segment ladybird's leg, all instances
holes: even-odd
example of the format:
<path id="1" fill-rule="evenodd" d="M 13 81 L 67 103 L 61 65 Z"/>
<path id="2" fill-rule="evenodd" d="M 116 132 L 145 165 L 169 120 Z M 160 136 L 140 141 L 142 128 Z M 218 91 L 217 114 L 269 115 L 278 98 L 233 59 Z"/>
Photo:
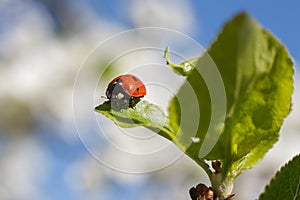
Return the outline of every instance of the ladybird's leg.
<path id="1" fill-rule="evenodd" d="M 133 107 L 140 101 L 140 97 L 130 97 L 129 103 L 129 107 L 131 108 L 135 108 Z"/>

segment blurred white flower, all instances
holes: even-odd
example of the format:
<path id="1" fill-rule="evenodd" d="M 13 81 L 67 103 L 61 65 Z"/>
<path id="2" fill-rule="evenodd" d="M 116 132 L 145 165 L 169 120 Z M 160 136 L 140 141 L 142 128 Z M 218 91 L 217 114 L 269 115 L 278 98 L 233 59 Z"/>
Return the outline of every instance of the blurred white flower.
<path id="1" fill-rule="evenodd" d="M 131 0 L 129 6 L 128 14 L 131 18 L 131 20 L 135 26 L 140 27 L 148 27 L 146 26 L 153 27 L 151 26 L 158 27 L 162 27 L 174 29 L 181 32 L 190 33 L 194 31 L 195 19 L 189 1 L 183 0 L 168 0 L 164 1 L 158 0 L 146 0 L 142 1 L 136 0 Z"/>
<path id="2" fill-rule="evenodd" d="M 100 165 L 97 161 L 90 157 L 84 157 L 72 163 L 66 168 L 64 176 L 64 179 L 68 187 L 69 186 L 75 192 L 86 192 L 88 193 L 94 190 L 99 190 L 99 188 L 101 188 L 105 189 L 105 185 L 108 181 L 107 170 Z"/>
<path id="3" fill-rule="evenodd" d="M 48 171 L 52 164 L 52 157 L 50 153 L 37 141 L 30 137 L 28 138 L 20 140 L 16 140 L 8 145 L 8 148 L 1 152 L 0 167 L 0 177 L 1 181 L 0 186 L 0 199 L 45 199 L 41 190 L 40 184 L 46 179 L 48 175 Z"/>

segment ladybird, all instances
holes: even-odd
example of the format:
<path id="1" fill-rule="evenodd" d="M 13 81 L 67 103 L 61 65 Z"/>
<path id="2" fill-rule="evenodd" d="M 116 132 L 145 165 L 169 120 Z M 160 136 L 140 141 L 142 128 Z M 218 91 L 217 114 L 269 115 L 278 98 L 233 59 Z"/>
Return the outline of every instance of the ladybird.
<path id="1" fill-rule="evenodd" d="M 144 97 L 146 94 L 146 88 L 142 81 L 140 79 L 133 75 L 129 74 L 124 74 L 126 75 L 121 75 L 113 79 L 108 85 L 106 91 L 106 96 L 108 99 L 112 108 L 115 110 L 120 110 L 128 108 L 133 108 L 140 100 L 140 98 Z"/>

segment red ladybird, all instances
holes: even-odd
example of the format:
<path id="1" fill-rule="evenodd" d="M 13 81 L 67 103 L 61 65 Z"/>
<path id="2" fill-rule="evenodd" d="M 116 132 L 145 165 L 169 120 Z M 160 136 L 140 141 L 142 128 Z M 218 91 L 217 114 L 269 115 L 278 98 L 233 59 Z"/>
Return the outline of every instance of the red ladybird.
<path id="1" fill-rule="evenodd" d="M 126 74 L 127 75 L 122 75 L 115 78 L 109 83 L 107 88 L 106 91 L 106 95 L 110 102 L 112 108 L 116 110 L 119 110 L 124 109 L 129 107 L 132 108 L 140 101 L 140 98 L 144 97 L 146 94 L 146 88 L 142 81 L 134 75 Z"/>

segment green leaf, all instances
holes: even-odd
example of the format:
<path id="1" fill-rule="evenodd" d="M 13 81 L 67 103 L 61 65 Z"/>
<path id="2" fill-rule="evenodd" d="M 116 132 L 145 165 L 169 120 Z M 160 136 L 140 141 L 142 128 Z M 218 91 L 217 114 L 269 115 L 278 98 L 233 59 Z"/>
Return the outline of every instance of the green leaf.
<path id="1" fill-rule="evenodd" d="M 168 118 L 160 108 L 156 105 L 150 103 L 146 101 L 141 101 L 136 104 L 133 108 L 129 108 L 119 111 L 112 109 L 109 101 L 107 101 L 102 104 L 95 107 L 94 111 L 100 113 L 113 121 L 117 125 L 124 128 L 130 128 L 134 127 L 143 126 L 172 141 L 180 148 L 184 151 L 184 147 L 182 147 L 180 142 L 176 138 L 176 133 L 181 132 L 179 127 L 175 127 L 175 132 L 173 129 L 172 125 L 175 125 L 175 119 L 170 122 Z M 210 173 L 208 165 L 202 160 L 195 160 L 208 174 Z M 174 98 L 173 101 L 177 101 Z M 191 158 L 194 155 L 190 155 Z"/>
<path id="2" fill-rule="evenodd" d="M 198 57 L 189 59 L 190 60 L 183 61 L 182 63 L 178 64 L 174 64 L 170 61 L 169 54 L 169 50 L 167 46 L 164 52 L 164 57 L 166 60 L 167 65 L 177 73 L 180 75 L 186 76 L 190 74 L 193 70 L 194 69 L 198 59 L 199 59 Z"/>
<path id="3" fill-rule="evenodd" d="M 272 34 L 268 32 L 246 14 L 242 13 L 227 24 L 215 43 L 210 48 L 209 52 L 219 69 L 222 75 L 224 81 L 227 97 L 227 116 L 224 130 L 220 139 L 214 150 L 208 157 L 211 159 L 218 157 L 224 160 L 224 168 L 230 170 L 233 176 L 237 176 L 243 170 L 251 167 L 257 163 L 278 139 L 280 129 L 284 119 L 290 111 L 291 103 L 291 95 L 293 91 L 293 63 L 286 49 Z M 224 47 L 228 47 L 226 55 L 224 53 Z M 230 138 L 229 142 L 226 138 Z"/>
<path id="4" fill-rule="evenodd" d="M 183 75 L 187 76 L 187 80 L 176 96 L 176 101 L 172 100 L 169 107 L 169 112 L 172 128 L 180 127 L 182 133 L 176 135 L 178 144 L 193 160 L 222 160 L 222 182 L 229 185 L 243 170 L 250 168 L 259 161 L 278 139 L 279 131 L 284 119 L 290 111 L 291 103 L 291 95 L 293 91 L 293 63 L 285 47 L 270 33 L 263 28 L 245 13 L 241 13 L 226 24 L 218 37 L 205 54 L 198 59 L 193 70 L 188 74 L 180 72 L 181 64 L 177 66 L 168 61 L 173 69 Z M 213 77 L 214 62 L 222 78 L 226 93 L 226 111 L 224 124 L 220 123 L 223 118 L 222 105 L 223 96 L 222 89 L 215 84 L 208 81 L 218 81 L 218 72 Z M 203 146 L 215 142 L 216 129 L 222 131 L 217 143 L 208 154 L 202 153 Z M 187 142 L 193 133 L 200 142 L 192 143 Z M 214 91 L 219 89 L 219 101 L 215 100 Z M 222 194 L 231 191 L 223 188 Z M 195 93 L 188 93 L 191 87 Z M 197 116 L 196 112 L 200 112 L 200 117 Z M 194 57 L 190 62 L 194 62 Z M 199 124 L 196 119 L 200 119 Z M 212 120 L 215 120 L 212 126 Z"/>
<path id="5" fill-rule="evenodd" d="M 141 101 L 136 104 L 134 108 L 130 108 L 119 111 L 113 110 L 110 105 L 109 101 L 107 101 L 102 104 L 96 107 L 95 111 L 102 114 L 113 121 L 117 125 L 124 128 L 129 128 L 133 127 L 142 126 L 146 127 L 156 132 L 165 138 L 170 139 L 174 137 L 174 135 L 169 125 L 167 116 L 164 113 L 159 107 L 146 101 Z"/>
<path id="6" fill-rule="evenodd" d="M 280 169 L 270 183 L 265 189 L 264 193 L 260 194 L 259 200 L 280 200 L 284 199 L 295 200 L 300 200 L 300 155 L 296 155 L 290 162 Z"/>

